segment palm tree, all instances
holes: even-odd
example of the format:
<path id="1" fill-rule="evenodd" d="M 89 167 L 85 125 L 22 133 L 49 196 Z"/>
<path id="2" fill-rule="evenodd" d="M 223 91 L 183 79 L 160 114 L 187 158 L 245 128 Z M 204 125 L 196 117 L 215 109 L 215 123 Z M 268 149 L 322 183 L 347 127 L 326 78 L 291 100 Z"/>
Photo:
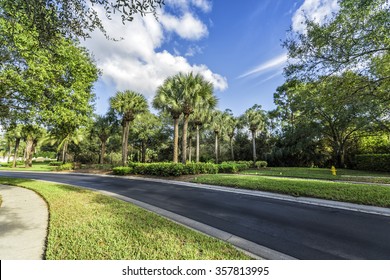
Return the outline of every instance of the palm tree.
<path id="1" fill-rule="evenodd" d="M 43 137 L 43 136 L 45 132 L 43 128 L 37 125 L 33 124 L 29 124 L 22 127 L 22 134 L 24 139 L 26 143 L 26 152 L 25 167 L 27 168 L 32 167 L 32 163 L 33 153 L 35 152 L 35 148 L 38 143 L 38 140 Z"/>
<path id="2" fill-rule="evenodd" d="M 256 154 L 256 141 L 255 143 L 256 134 L 258 131 L 264 129 L 265 121 L 265 113 L 261 106 L 256 104 L 254 106 L 245 111 L 244 115 L 242 116 L 242 120 L 244 124 L 248 127 L 252 134 L 253 157 L 254 164 L 255 163 L 257 159 Z"/>
<path id="3" fill-rule="evenodd" d="M 22 137 L 22 130 L 23 126 L 20 124 L 19 124 L 17 125 L 11 129 L 7 130 L 7 137 L 16 139 L 15 140 L 15 144 L 13 156 L 13 162 L 12 167 L 15 168 L 16 166 L 20 141 Z"/>
<path id="4" fill-rule="evenodd" d="M 144 96 L 139 93 L 132 91 L 127 90 L 122 92 L 118 91 L 115 96 L 110 98 L 110 104 L 111 108 L 121 116 L 122 132 L 122 165 L 125 166 L 127 165 L 128 143 L 129 130 L 130 124 L 135 118 L 137 114 L 145 113 L 148 109 L 148 105 L 146 100 Z"/>
<path id="5" fill-rule="evenodd" d="M 158 134 L 162 125 L 161 119 L 155 115 L 149 112 L 144 113 L 139 115 L 135 118 L 134 123 L 132 127 L 131 134 L 136 135 L 136 140 L 140 142 L 141 146 L 141 162 L 145 163 L 146 161 L 147 144 L 158 140 L 154 140 L 158 137 Z"/>
<path id="6" fill-rule="evenodd" d="M 182 154 L 182 163 L 185 164 L 187 157 L 187 134 L 189 119 L 190 115 L 194 113 L 195 108 L 199 102 L 210 100 L 214 100 L 213 93 L 213 87 L 211 83 L 206 81 L 199 73 L 195 75 L 192 73 L 186 74 L 180 73 L 165 80 L 164 84 L 159 88 L 153 102 L 153 106 L 158 109 L 161 109 L 170 112 L 174 120 L 174 130 L 175 134 L 174 141 L 174 162 L 177 162 L 178 138 L 178 120 L 181 114 L 183 114 Z"/>
<path id="7" fill-rule="evenodd" d="M 179 123 L 179 119 L 182 113 L 182 110 L 180 104 L 180 91 L 178 82 L 175 77 L 168 77 L 161 86 L 157 89 L 157 93 L 153 100 L 153 107 L 167 112 L 170 114 L 173 120 L 174 124 L 173 162 L 178 163 L 178 142 L 179 136 L 178 131 Z"/>
<path id="8" fill-rule="evenodd" d="M 215 98 L 213 95 L 213 87 L 211 83 L 207 81 L 199 74 L 190 73 L 186 75 L 180 73 L 177 77 L 181 86 L 182 91 L 181 96 L 182 110 L 184 118 L 183 123 L 182 146 L 182 163 L 185 164 L 186 163 L 187 155 L 186 151 L 187 145 L 187 134 L 188 128 L 189 116 L 194 113 L 195 109 L 199 103 L 203 103 L 206 107 L 216 103 Z"/>
<path id="9" fill-rule="evenodd" d="M 113 115 L 109 113 L 104 116 L 97 116 L 91 128 L 90 133 L 92 135 L 96 135 L 99 139 L 101 143 L 101 148 L 99 164 L 104 164 L 104 157 L 106 149 L 106 145 L 109 138 L 114 132 L 115 128 L 116 128 L 115 121 L 116 121 Z"/>
<path id="10" fill-rule="evenodd" d="M 219 138 L 225 131 L 225 123 L 228 116 L 227 112 L 222 112 L 218 110 L 217 110 L 212 113 L 211 129 L 213 130 L 215 137 L 215 163 L 219 163 Z"/>
<path id="11" fill-rule="evenodd" d="M 201 101 L 196 104 L 196 106 L 193 115 L 191 115 L 191 123 L 195 126 L 196 134 L 196 162 L 199 162 L 200 146 L 200 127 L 202 127 L 205 123 L 210 122 L 213 110 L 217 104 L 217 100 L 213 94 L 206 99 L 199 100 Z"/>
<path id="12" fill-rule="evenodd" d="M 231 160 L 235 161 L 234 160 L 234 156 L 233 139 L 235 135 L 236 129 L 238 128 L 239 122 L 237 118 L 233 116 L 233 114 L 231 110 L 230 109 L 226 109 L 225 112 L 227 115 L 225 126 L 226 128 L 227 134 L 229 138 L 230 147 L 231 155 Z"/>

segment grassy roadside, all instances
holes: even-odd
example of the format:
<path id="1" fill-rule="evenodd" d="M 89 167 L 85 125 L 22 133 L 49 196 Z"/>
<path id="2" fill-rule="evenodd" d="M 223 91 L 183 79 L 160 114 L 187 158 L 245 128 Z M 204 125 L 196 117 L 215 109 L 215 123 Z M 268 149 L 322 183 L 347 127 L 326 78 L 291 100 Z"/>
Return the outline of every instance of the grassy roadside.
<path id="1" fill-rule="evenodd" d="M 96 260 L 145 259 L 243 259 L 249 258 L 229 244 L 191 230 L 145 210 L 128 203 L 87 190 L 60 184 L 21 179 L 0 178 L 0 184 L 21 186 L 36 191 L 47 201 L 50 211 L 49 233 L 47 245 L 46 258 L 60 260 L 75 259 L 79 260 L 88 259 Z"/>
<path id="2" fill-rule="evenodd" d="M 320 168 L 313 168 L 291 167 L 269 167 L 262 169 L 254 169 L 246 170 L 239 173 L 243 174 L 265 176 L 288 177 L 300 178 L 315 179 L 333 180 L 346 181 L 352 181 L 374 183 L 379 183 L 390 184 L 390 174 L 383 172 L 362 171 L 358 170 L 342 169 L 337 170 L 337 175 L 333 176 L 330 171 L 330 169 Z"/>
<path id="3" fill-rule="evenodd" d="M 268 177 L 255 175 L 239 175 L 217 174 L 215 175 L 204 175 L 195 177 L 191 182 L 234 187 L 239 188 L 258 190 L 298 196 L 319 198 L 338 201 L 377 206 L 384 207 L 390 207 L 390 187 L 377 185 L 354 184 L 345 182 L 340 182 L 324 181 L 289 178 Z"/>
<path id="4" fill-rule="evenodd" d="M 33 163 L 32 167 L 31 168 L 27 168 L 23 165 L 18 165 L 14 168 L 0 166 L 0 170 L 7 171 L 40 171 L 42 172 L 47 171 L 45 172 L 55 171 L 57 167 L 53 166 L 49 166 L 48 163 Z"/>

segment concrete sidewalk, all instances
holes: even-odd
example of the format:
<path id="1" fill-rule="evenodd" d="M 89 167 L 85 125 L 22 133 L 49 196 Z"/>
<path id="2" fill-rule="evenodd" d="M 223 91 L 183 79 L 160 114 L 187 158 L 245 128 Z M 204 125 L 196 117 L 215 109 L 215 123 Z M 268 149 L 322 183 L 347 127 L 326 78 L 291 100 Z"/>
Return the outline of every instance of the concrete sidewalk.
<path id="1" fill-rule="evenodd" d="M 0 260 L 38 260 L 44 258 L 45 246 L 47 234 L 49 213 L 46 202 L 38 195 L 33 191 L 19 187 L 0 185 L 0 193 L 3 201 L 0 210 Z"/>

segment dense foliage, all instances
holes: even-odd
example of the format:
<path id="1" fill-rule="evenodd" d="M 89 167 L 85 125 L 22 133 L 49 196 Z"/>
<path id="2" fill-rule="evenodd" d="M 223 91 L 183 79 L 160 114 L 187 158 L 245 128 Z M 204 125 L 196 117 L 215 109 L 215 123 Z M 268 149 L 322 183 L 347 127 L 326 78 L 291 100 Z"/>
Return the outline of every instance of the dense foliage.
<path id="1" fill-rule="evenodd" d="M 390 171 L 390 154 L 364 154 L 360 155 L 356 155 L 356 168 L 359 169 L 363 170 L 380 171 Z"/>

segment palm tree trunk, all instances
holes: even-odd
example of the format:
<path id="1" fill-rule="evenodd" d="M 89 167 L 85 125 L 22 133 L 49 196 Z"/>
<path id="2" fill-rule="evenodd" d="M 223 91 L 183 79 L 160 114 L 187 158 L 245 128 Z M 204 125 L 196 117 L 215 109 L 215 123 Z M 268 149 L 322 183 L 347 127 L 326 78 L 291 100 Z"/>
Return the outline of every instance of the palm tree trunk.
<path id="1" fill-rule="evenodd" d="M 33 144 L 33 139 L 29 137 L 28 137 L 26 141 L 26 152 L 25 167 L 27 168 L 32 167 L 32 162 Z"/>
<path id="2" fill-rule="evenodd" d="M 256 136 L 256 131 L 252 131 L 252 137 L 253 153 L 253 162 L 255 163 L 257 159 L 256 154 L 256 143 L 255 138 L 256 138 L 255 134 Z"/>
<path id="3" fill-rule="evenodd" d="M 98 163 L 103 164 L 104 164 L 104 157 L 106 149 L 106 143 L 107 142 L 103 141 L 101 143 L 101 147 L 100 162 Z"/>
<path id="4" fill-rule="evenodd" d="M 17 159 L 18 151 L 20 143 L 20 138 L 16 138 L 14 153 L 13 163 L 12 167 L 14 168 L 16 167 Z"/>
<path id="5" fill-rule="evenodd" d="M 218 149 L 219 151 L 218 146 L 218 133 L 215 133 L 215 162 L 217 165 L 219 161 L 218 154 Z"/>
<path id="6" fill-rule="evenodd" d="M 234 161 L 234 157 L 233 142 L 233 137 L 230 137 L 230 144 L 231 156 L 231 160 Z"/>
<path id="7" fill-rule="evenodd" d="M 146 141 L 144 140 L 142 140 L 141 149 L 142 153 L 141 151 L 141 159 L 142 163 L 145 163 L 146 161 Z"/>
<path id="8" fill-rule="evenodd" d="M 62 153 L 62 160 L 65 165 L 66 162 L 66 156 L 68 144 L 68 139 L 65 139 L 64 142 Z"/>
<path id="9" fill-rule="evenodd" d="M 123 126 L 122 141 L 122 166 L 127 166 L 127 161 L 128 147 L 128 143 L 129 125 L 129 121 L 125 121 Z"/>
<path id="10" fill-rule="evenodd" d="M 199 125 L 196 125 L 196 162 L 199 162 L 200 144 L 200 138 Z"/>
<path id="11" fill-rule="evenodd" d="M 178 145 L 179 135 L 178 131 L 179 127 L 179 118 L 174 118 L 174 139 L 173 156 L 173 162 L 176 163 L 178 162 Z"/>
<path id="12" fill-rule="evenodd" d="M 185 164 L 186 164 L 187 156 L 187 139 L 188 121 L 189 115 L 184 115 L 183 131 L 182 134 L 182 163 Z"/>
<path id="13" fill-rule="evenodd" d="M 189 153 L 188 158 L 190 163 L 192 160 L 192 137 L 189 137 Z"/>

